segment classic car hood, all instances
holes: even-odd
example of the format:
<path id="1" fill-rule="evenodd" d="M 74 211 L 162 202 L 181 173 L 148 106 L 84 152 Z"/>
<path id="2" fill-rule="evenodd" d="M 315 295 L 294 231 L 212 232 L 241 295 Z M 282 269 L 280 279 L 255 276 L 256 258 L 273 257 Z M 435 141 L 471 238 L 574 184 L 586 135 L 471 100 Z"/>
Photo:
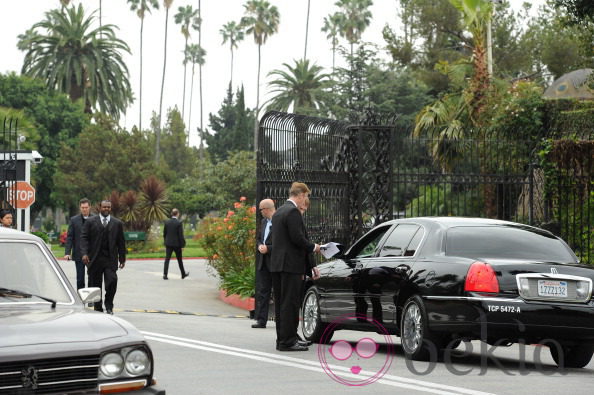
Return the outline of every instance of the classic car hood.
<path id="1" fill-rule="evenodd" d="M 89 342 L 95 342 L 107 339 L 126 336 L 130 333 L 118 320 L 108 315 L 90 312 L 75 308 L 69 309 L 60 308 L 53 310 L 46 306 L 42 309 L 37 308 L 5 309 L 0 306 L 0 349 L 4 347 L 58 343 Z"/>

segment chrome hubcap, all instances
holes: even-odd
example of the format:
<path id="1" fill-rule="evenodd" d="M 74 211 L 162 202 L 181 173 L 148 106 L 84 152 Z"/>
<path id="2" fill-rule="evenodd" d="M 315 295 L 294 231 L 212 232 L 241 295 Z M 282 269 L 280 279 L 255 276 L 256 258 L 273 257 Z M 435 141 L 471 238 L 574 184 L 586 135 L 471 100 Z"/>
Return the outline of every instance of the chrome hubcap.
<path id="1" fill-rule="evenodd" d="M 316 328 L 319 312 L 318 308 L 317 297 L 315 293 L 310 293 L 307 297 L 303 309 L 303 332 L 304 336 L 308 337 L 312 336 Z"/>
<path id="2" fill-rule="evenodd" d="M 413 353 L 420 347 L 422 340 L 422 320 L 420 310 L 416 304 L 411 303 L 405 312 L 403 320 L 403 324 L 401 340 L 403 348 L 409 353 Z"/>

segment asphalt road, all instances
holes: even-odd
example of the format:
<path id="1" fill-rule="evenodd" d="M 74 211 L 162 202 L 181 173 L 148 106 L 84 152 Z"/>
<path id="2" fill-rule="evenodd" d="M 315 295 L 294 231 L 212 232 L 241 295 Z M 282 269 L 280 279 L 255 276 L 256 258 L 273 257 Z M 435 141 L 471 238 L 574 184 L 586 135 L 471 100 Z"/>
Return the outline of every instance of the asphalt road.
<path id="1" fill-rule="evenodd" d="M 381 335 L 348 331 L 337 332 L 333 340 L 347 340 L 354 348 L 362 338 L 370 338 L 379 345 L 379 350 L 370 358 L 362 358 L 355 352 L 343 362 L 330 354 L 327 346 L 312 346 L 308 352 L 284 353 L 276 351 L 274 323 L 270 321 L 266 329 L 252 329 L 247 312 L 221 302 L 218 298 L 217 279 L 208 275 L 205 260 L 188 260 L 184 262 L 191 275 L 182 281 L 175 261 L 170 264 L 169 281 L 162 280 L 162 260 L 129 261 L 124 270 L 118 271 L 119 281 L 115 304 L 115 314 L 131 322 L 144 333 L 154 352 L 156 377 L 160 386 L 166 388 L 168 394 L 265 394 L 269 393 L 298 394 L 386 393 L 473 394 L 530 394 L 589 393 L 594 386 L 594 361 L 584 369 L 559 370 L 553 362 L 546 347 L 524 346 L 499 347 L 494 350 L 481 342 L 463 343 L 450 361 L 431 363 L 405 361 L 397 337 L 385 338 Z M 62 261 L 61 265 L 72 282 L 75 278 L 73 263 Z M 362 371 L 354 375 L 352 366 L 360 366 Z"/>

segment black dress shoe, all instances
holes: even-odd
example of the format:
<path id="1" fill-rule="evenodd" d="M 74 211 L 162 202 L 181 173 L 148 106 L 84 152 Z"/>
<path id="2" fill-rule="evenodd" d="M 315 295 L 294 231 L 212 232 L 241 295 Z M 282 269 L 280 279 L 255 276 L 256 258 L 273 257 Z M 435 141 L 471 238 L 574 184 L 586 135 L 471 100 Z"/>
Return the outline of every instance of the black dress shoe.
<path id="1" fill-rule="evenodd" d="M 167 276 L 163 276 L 163 277 L 164 280 L 168 280 L 168 277 Z"/>
<path id="2" fill-rule="evenodd" d="M 113 315 L 113 311 L 111 309 L 107 309 L 106 312 L 108 314 Z"/>
<path id="3" fill-rule="evenodd" d="M 291 346 L 287 346 L 279 345 L 278 350 L 281 351 L 308 351 L 308 347 L 306 346 L 301 345 L 297 342 Z"/>
<path id="4" fill-rule="evenodd" d="M 187 271 L 184 275 L 183 273 L 181 278 L 183 279 L 189 276 L 190 273 L 188 272 Z"/>
<path id="5" fill-rule="evenodd" d="M 258 323 L 260 322 L 253 324 L 250 326 L 253 328 L 266 328 L 266 324 L 264 323 Z"/>

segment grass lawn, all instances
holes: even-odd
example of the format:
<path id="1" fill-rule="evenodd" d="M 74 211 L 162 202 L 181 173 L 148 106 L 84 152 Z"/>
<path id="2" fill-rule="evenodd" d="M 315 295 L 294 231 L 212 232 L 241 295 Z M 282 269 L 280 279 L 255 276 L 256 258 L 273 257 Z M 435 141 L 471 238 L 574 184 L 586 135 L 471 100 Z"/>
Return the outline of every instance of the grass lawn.
<path id="1" fill-rule="evenodd" d="M 183 251 L 183 258 L 207 257 L 204 250 L 198 246 L 198 241 L 191 239 L 186 239 L 186 246 Z M 129 252 L 127 255 L 127 259 L 147 258 L 165 258 L 165 249 L 162 238 L 157 246 L 158 251 L 152 252 Z M 64 247 L 58 244 L 51 244 L 51 250 L 57 258 L 62 258 L 64 255 Z"/>

